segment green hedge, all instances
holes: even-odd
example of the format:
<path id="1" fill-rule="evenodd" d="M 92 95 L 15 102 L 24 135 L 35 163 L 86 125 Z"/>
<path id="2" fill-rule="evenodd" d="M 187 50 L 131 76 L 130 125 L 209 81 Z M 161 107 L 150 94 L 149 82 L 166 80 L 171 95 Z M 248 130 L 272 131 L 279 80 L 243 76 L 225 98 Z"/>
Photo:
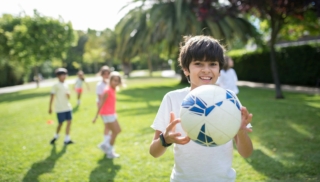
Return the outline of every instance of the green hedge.
<path id="1" fill-rule="evenodd" d="M 276 52 L 276 56 L 280 81 L 282 84 L 299 85 L 312 86 L 316 86 L 317 82 L 320 78 L 320 48 L 314 47 L 307 45 L 299 46 L 283 48 Z M 256 51 L 258 52 L 253 52 L 242 54 L 237 53 L 229 54 L 233 59 L 235 64 L 234 68 L 237 73 L 239 80 L 243 80 L 256 82 L 269 83 L 273 83 L 271 71 L 270 58 L 270 51 Z"/>

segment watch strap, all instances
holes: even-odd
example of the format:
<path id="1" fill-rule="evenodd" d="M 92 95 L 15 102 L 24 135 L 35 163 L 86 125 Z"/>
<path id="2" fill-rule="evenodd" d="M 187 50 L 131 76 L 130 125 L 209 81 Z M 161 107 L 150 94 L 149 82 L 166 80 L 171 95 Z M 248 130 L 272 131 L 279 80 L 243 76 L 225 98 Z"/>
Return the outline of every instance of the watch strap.
<path id="1" fill-rule="evenodd" d="M 172 145 L 172 143 L 168 144 L 168 142 L 167 144 L 164 138 L 163 133 L 162 132 L 159 136 L 159 137 L 161 141 L 162 146 L 164 147 L 168 147 Z"/>

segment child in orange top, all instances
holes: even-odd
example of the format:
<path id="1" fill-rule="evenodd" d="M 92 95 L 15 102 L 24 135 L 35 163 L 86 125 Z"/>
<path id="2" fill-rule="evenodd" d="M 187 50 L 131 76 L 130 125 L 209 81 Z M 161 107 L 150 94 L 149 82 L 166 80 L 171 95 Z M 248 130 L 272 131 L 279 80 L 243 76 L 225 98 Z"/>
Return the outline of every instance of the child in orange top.
<path id="1" fill-rule="evenodd" d="M 83 89 L 82 88 L 83 83 L 86 83 L 87 87 L 88 91 L 89 90 L 89 86 L 87 82 L 85 82 L 84 73 L 82 70 L 79 70 L 77 74 L 78 76 L 74 85 L 74 88 L 77 93 L 77 104 L 80 105 L 80 100 Z"/>
<path id="2" fill-rule="evenodd" d="M 107 158 L 115 158 L 119 157 L 119 154 L 115 153 L 114 146 L 115 140 L 117 136 L 121 131 L 120 125 L 119 124 L 117 120 L 117 116 L 115 111 L 116 101 L 116 93 L 117 86 L 118 86 L 122 83 L 120 74 L 117 72 L 112 72 L 110 75 L 109 80 L 110 78 L 109 84 L 105 90 L 101 101 L 99 104 L 98 110 L 94 119 L 93 118 L 93 122 L 94 124 L 96 120 L 99 114 L 100 114 L 101 117 L 105 124 L 105 128 L 110 128 L 108 129 L 112 131 L 110 142 L 108 141 L 104 141 L 104 145 L 100 145 L 103 146 L 107 155 Z"/>

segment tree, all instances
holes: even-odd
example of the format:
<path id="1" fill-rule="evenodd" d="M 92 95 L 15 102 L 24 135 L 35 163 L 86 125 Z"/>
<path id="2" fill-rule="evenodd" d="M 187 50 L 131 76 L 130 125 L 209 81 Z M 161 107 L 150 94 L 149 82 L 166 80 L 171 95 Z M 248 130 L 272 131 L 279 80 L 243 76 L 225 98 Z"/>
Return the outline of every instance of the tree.
<path id="1" fill-rule="evenodd" d="M 2 54 L 11 61 L 18 61 L 27 71 L 34 67 L 34 74 L 38 76 L 38 66 L 44 62 L 55 58 L 62 60 L 66 52 L 74 42 L 75 38 L 73 29 L 71 23 L 66 23 L 61 19 L 54 19 L 50 17 L 43 16 L 34 9 L 34 16 L 20 16 L 14 17 L 6 14 L 0 24 L 0 53 Z"/>
<path id="2" fill-rule="evenodd" d="M 88 41 L 88 37 L 87 34 L 82 31 L 77 31 L 78 40 L 77 45 L 70 47 L 67 53 L 66 59 L 64 59 L 64 63 L 65 63 L 69 73 L 72 72 L 77 72 L 78 70 L 83 68 L 83 62 L 84 64 L 83 56 L 85 49 L 86 42 Z"/>
<path id="3" fill-rule="evenodd" d="M 180 0 L 171 1 L 161 0 L 153 1 L 141 0 L 137 0 L 133 3 L 142 3 L 132 10 L 123 18 L 121 20 L 117 26 L 117 32 L 119 32 L 119 48 L 123 50 L 119 51 L 124 55 L 128 57 L 134 56 L 137 51 L 150 52 L 148 50 L 160 45 L 164 48 L 163 51 L 167 53 L 167 57 L 177 61 L 178 53 L 178 47 L 183 35 L 191 35 L 202 34 L 211 35 L 220 40 L 229 47 L 232 40 L 236 38 L 242 41 L 247 41 L 248 38 L 253 37 L 257 37 L 256 29 L 247 21 L 239 16 L 235 8 L 221 4 L 220 5 L 218 0 L 207 0 L 203 1 L 199 0 L 186 1 Z M 183 82 L 187 80 L 182 75 Z"/>
<path id="4" fill-rule="evenodd" d="M 278 75 L 277 64 L 275 54 L 275 44 L 279 38 L 278 36 L 284 26 L 289 24 L 293 19 L 296 21 L 303 20 L 306 14 L 304 13 L 317 10 L 318 15 L 319 17 L 320 3 L 318 0 L 297 0 L 293 1 L 285 0 L 266 0 L 262 1 L 250 0 L 229 0 L 232 6 L 237 7 L 240 11 L 248 13 L 248 12 L 253 13 L 257 16 L 268 20 L 271 29 L 269 45 L 270 49 L 270 55 L 271 69 L 275 86 L 276 96 L 277 99 L 285 98 L 284 97 L 281 90 L 281 86 L 280 79 Z M 303 22 L 299 21 L 301 23 Z"/>

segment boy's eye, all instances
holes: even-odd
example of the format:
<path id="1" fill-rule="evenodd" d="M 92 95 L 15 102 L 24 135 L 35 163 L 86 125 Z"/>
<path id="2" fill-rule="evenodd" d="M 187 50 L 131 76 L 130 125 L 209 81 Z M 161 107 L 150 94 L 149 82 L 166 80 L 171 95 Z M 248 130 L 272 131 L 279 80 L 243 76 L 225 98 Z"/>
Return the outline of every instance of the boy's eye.
<path id="1" fill-rule="evenodd" d="M 198 62 L 193 63 L 196 65 L 200 65 L 202 63 Z"/>
<path id="2" fill-rule="evenodd" d="M 218 63 L 214 62 L 210 64 L 212 66 L 216 66 L 217 64 Z"/>

